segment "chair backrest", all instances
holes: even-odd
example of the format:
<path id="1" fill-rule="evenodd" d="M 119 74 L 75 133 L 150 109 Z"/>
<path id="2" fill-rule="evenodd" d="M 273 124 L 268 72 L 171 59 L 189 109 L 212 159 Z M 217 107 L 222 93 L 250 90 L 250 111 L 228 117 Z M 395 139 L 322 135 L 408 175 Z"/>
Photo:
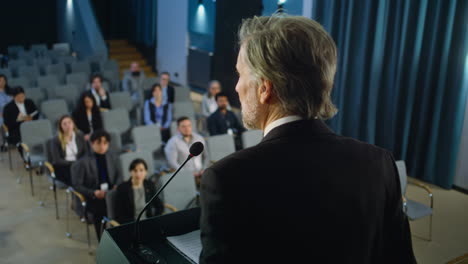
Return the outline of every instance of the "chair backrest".
<path id="1" fill-rule="evenodd" d="M 23 77 L 20 77 L 16 78 L 12 78 L 8 80 L 8 83 L 10 87 L 20 86 L 24 89 L 26 89 L 32 87 L 30 82 L 27 78 Z"/>
<path id="2" fill-rule="evenodd" d="M 22 66 L 18 68 L 18 76 L 23 77 L 28 79 L 30 83 L 30 85 L 34 86 L 36 82 L 36 80 L 40 75 L 39 70 L 37 66 Z"/>
<path id="3" fill-rule="evenodd" d="M 85 61 L 77 61 L 72 63 L 71 66 L 72 73 L 76 73 L 80 72 L 85 73 L 88 75 L 90 75 L 91 71 L 91 67 L 89 61 L 87 60 L 83 60 Z"/>
<path id="4" fill-rule="evenodd" d="M 119 156 L 120 162 L 120 168 L 123 178 L 124 182 L 125 181 L 131 178 L 130 177 L 129 167 L 132 161 L 138 158 L 143 159 L 147 164 L 148 168 L 148 172 L 147 177 L 149 177 L 153 174 L 154 170 L 154 166 L 153 157 L 152 153 L 151 153 L 147 151 L 138 151 L 136 152 L 128 152 L 124 153 Z"/>
<path id="5" fill-rule="evenodd" d="M 40 76 L 37 79 L 37 85 L 38 87 L 43 89 L 47 92 L 48 98 L 53 98 L 55 97 L 54 88 L 55 86 L 59 85 L 59 77 L 56 75 L 50 74 L 52 75 Z"/>
<path id="6" fill-rule="evenodd" d="M 155 84 L 160 82 L 160 81 L 159 77 L 146 77 L 143 82 L 143 90 L 151 90 L 152 86 Z"/>
<path id="7" fill-rule="evenodd" d="M 109 70 L 105 70 L 104 72 L 103 70 L 102 76 L 103 76 L 105 80 L 109 81 L 111 85 L 110 90 L 111 91 L 118 91 L 119 89 L 119 75 L 118 71 Z"/>
<path id="8" fill-rule="evenodd" d="M 52 49 L 57 51 L 62 55 L 69 55 L 71 50 L 70 45 L 69 43 L 56 43 L 55 45 L 54 43 Z"/>
<path id="9" fill-rule="evenodd" d="M 58 85 L 54 86 L 54 95 L 56 98 L 60 98 L 66 100 L 67 104 L 70 105 L 70 108 L 73 109 L 80 95 L 80 93 L 78 87 L 74 84 L 67 84 L 65 85 Z"/>
<path id="10" fill-rule="evenodd" d="M 407 186 L 407 171 L 406 167 L 405 162 L 404 160 L 399 160 L 395 162 L 397 163 L 396 164 L 398 171 L 401 187 L 402 196 L 403 195 L 405 195 Z"/>
<path id="11" fill-rule="evenodd" d="M 11 45 L 13 46 L 8 46 L 7 50 L 10 57 L 13 57 L 15 58 L 19 55 L 17 54 L 21 51 L 24 51 L 24 47 L 20 45 Z"/>
<path id="12" fill-rule="evenodd" d="M 193 102 L 189 101 L 181 102 L 175 101 L 173 105 L 174 120 L 175 120 L 180 117 L 185 116 L 190 118 L 191 119 L 195 119 L 195 112 L 193 104 Z"/>
<path id="13" fill-rule="evenodd" d="M 152 153 L 157 150 L 162 146 L 162 141 L 160 131 L 160 125 L 149 125 L 147 126 L 138 126 L 133 128 L 131 133 L 133 141 L 135 145 L 137 150 L 141 150 L 148 151 Z"/>
<path id="14" fill-rule="evenodd" d="M 53 100 L 48 100 L 41 103 L 41 111 L 44 116 L 55 126 L 59 118 L 64 115 L 69 113 L 67 103 L 64 99 L 51 99 Z"/>
<path id="15" fill-rule="evenodd" d="M 49 75 L 54 75 L 58 76 L 60 82 L 62 83 L 65 81 L 66 71 L 66 67 L 64 63 L 60 62 L 56 63 L 58 64 L 54 64 L 46 66 L 46 74 Z"/>
<path id="16" fill-rule="evenodd" d="M 84 90 L 89 81 L 88 74 L 87 74 L 83 72 L 78 72 L 76 73 L 67 74 L 66 77 L 66 83 L 69 84 L 75 84 L 78 88 L 80 91 Z"/>
<path id="17" fill-rule="evenodd" d="M 262 140 L 263 136 L 263 131 L 259 130 L 249 130 L 242 133 L 242 137 L 243 147 L 246 148 L 254 146 L 258 144 Z"/>
<path id="18" fill-rule="evenodd" d="M 12 73 L 10 69 L 6 68 L 0 68 L 0 74 L 1 74 L 5 75 L 8 79 L 12 78 Z"/>
<path id="19" fill-rule="evenodd" d="M 119 65 L 116 60 L 111 59 L 106 61 L 103 64 L 103 71 L 114 71 L 118 72 L 119 70 Z"/>
<path id="20" fill-rule="evenodd" d="M 196 189 L 193 174 L 191 170 L 182 169 L 173 179 L 167 186 L 163 192 L 164 202 L 172 205 L 179 210 L 185 209 L 190 203 L 192 199 L 196 197 Z M 170 178 L 173 174 L 166 174 L 160 177 L 161 184 L 165 184 Z"/>
<path id="21" fill-rule="evenodd" d="M 39 51 L 47 51 L 48 49 L 46 44 L 42 43 L 40 44 L 33 44 L 30 46 L 30 50 Z"/>
<path id="22" fill-rule="evenodd" d="M 118 206 L 116 202 L 116 190 L 110 190 L 106 192 L 105 201 L 106 203 L 107 217 L 112 220 L 115 220 L 116 212 L 116 207 Z"/>
<path id="23" fill-rule="evenodd" d="M 221 135 L 211 136 L 207 138 L 207 144 L 211 162 L 212 161 L 217 161 L 225 157 L 230 154 L 235 152 L 235 145 L 233 136 L 228 134 L 225 134 Z"/>
<path id="24" fill-rule="evenodd" d="M 186 86 L 176 86 L 175 88 L 174 86 L 175 94 L 175 103 L 180 102 L 191 102 L 190 92 L 192 92 L 189 90 L 191 89 Z"/>
<path id="25" fill-rule="evenodd" d="M 25 89 L 25 93 L 26 97 L 27 98 L 31 99 L 36 105 L 40 109 L 42 101 L 45 100 L 46 97 L 43 90 L 40 88 L 28 88 L 30 89 Z"/>
<path id="26" fill-rule="evenodd" d="M 50 121 L 46 119 L 42 119 L 38 120 L 35 120 L 27 122 L 24 122 L 20 125 L 21 141 L 27 144 L 31 149 L 34 147 L 39 145 L 44 146 L 49 138 L 53 136 L 52 127 Z"/>
<path id="27" fill-rule="evenodd" d="M 109 94 L 109 97 L 112 108 L 123 108 L 127 110 L 128 111 L 132 110 L 133 106 L 133 102 L 131 97 L 129 93 L 125 91 L 121 91 L 123 92 L 113 92 Z"/>
<path id="28" fill-rule="evenodd" d="M 23 66 L 27 66 L 27 64 L 25 60 L 17 59 L 19 60 L 10 60 L 8 63 L 8 67 L 12 72 L 14 76 L 17 76 L 18 72 L 18 68 Z"/>
<path id="29" fill-rule="evenodd" d="M 129 129 L 131 125 L 130 123 L 129 114 L 127 110 L 122 108 L 116 108 L 118 109 L 113 109 L 106 112 L 102 112 L 103 126 L 105 130 L 110 131 L 116 132 L 121 134 L 125 132 Z"/>

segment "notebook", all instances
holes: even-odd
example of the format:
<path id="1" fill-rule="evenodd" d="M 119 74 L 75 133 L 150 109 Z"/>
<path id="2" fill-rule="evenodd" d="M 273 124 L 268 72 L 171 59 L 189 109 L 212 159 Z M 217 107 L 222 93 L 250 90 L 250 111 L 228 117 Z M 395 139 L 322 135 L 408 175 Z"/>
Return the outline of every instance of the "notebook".
<path id="1" fill-rule="evenodd" d="M 177 236 L 173 236 L 167 237 L 168 243 L 188 259 L 194 263 L 199 264 L 199 258 L 202 248 L 200 236 L 200 230 L 198 230 Z"/>

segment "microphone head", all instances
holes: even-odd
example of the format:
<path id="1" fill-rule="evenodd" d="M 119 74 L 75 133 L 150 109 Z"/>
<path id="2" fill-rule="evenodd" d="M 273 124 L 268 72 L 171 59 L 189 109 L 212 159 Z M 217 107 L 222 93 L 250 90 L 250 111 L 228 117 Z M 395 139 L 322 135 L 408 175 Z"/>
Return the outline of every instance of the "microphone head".
<path id="1" fill-rule="evenodd" d="M 196 142 L 192 144 L 189 150 L 191 156 L 196 156 L 200 155 L 203 151 L 204 149 L 204 145 L 200 142 Z"/>

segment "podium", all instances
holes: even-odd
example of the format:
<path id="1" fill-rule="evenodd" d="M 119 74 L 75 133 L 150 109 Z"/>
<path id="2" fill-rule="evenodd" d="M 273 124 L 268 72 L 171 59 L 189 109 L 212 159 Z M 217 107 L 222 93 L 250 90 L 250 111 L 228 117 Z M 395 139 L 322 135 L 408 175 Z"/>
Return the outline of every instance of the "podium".
<path id="1" fill-rule="evenodd" d="M 140 223 L 141 244 L 151 249 L 156 252 L 168 263 L 184 264 L 193 263 L 175 249 L 167 242 L 166 237 L 182 235 L 199 229 L 200 225 L 200 208 L 194 208 L 143 220 Z M 98 264 L 113 263 L 150 263 L 141 258 L 132 247 L 134 235 L 134 222 L 105 230 L 101 238 L 97 252 L 96 258 Z"/>

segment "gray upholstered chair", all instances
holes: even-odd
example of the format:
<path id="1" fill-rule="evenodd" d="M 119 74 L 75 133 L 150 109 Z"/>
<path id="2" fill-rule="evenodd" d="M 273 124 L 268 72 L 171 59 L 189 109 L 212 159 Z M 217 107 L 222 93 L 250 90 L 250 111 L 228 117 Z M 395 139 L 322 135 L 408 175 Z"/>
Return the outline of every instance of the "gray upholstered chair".
<path id="1" fill-rule="evenodd" d="M 207 140 L 207 145 L 210 157 L 211 162 L 213 163 L 225 157 L 230 154 L 235 152 L 235 145 L 234 138 L 232 135 L 226 134 L 222 134 L 224 135 L 219 135 L 207 137 L 206 142 Z"/>
<path id="2" fill-rule="evenodd" d="M 254 146 L 261 142 L 261 141 L 263 137 L 263 131 L 259 130 L 249 130 L 244 132 L 243 131 L 242 136 L 243 148 L 246 148 Z"/>
<path id="3" fill-rule="evenodd" d="M 68 108 L 67 102 L 63 99 L 51 99 L 53 100 L 48 100 L 41 103 L 41 113 L 49 120 L 52 125 L 53 123 L 54 129 L 56 126 L 56 124 L 60 117 L 64 115 L 69 113 Z"/>
<path id="4" fill-rule="evenodd" d="M 429 234 L 427 240 L 430 241 L 432 240 L 432 226 L 433 204 L 433 194 L 431 189 L 426 185 L 418 181 L 408 178 L 406 166 L 404 160 L 400 160 L 395 162 L 398 170 L 403 198 L 403 209 L 409 219 L 413 221 L 424 217 L 429 216 Z M 410 183 L 418 187 L 423 189 L 427 192 L 430 204 L 428 205 L 406 198 L 407 183 Z"/>
<path id="5" fill-rule="evenodd" d="M 59 85 L 60 81 L 58 76 L 54 74 L 49 74 L 51 75 L 39 76 L 37 79 L 37 87 L 41 88 L 47 92 L 47 95 L 49 99 L 51 99 L 55 97 L 54 91 L 54 87 L 58 85 Z"/>

